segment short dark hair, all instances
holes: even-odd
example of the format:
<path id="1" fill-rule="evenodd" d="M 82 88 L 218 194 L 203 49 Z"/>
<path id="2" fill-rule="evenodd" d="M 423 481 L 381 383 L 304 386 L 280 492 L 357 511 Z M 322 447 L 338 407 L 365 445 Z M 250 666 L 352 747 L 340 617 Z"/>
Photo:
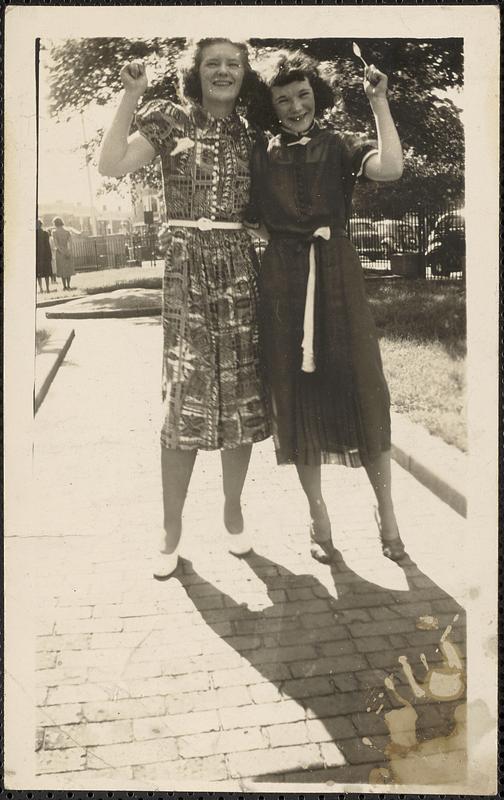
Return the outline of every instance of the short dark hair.
<path id="1" fill-rule="evenodd" d="M 179 95 L 182 101 L 189 100 L 201 103 L 202 99 L 202 90 L 199 72 L 203 57 L 203 52 L 205 48 L 214 44 L 228 43 L 237 48 L 243 60 L 244 76 L 237 103 L 247 108 L 257 101 L 258 96 L 264 96 L 261 92 L 262 83 L 258 75 L 250 66 L 248 45 L 244 42 L 236 42 L 224 37 L 216 37 L 212 38 L 204 38 L 190 44 L 179 60 Z"/>
<path id="2" fill-rule="evenodd" d="M 318 63 L 314 58 L 299 50 L 281 52 L 274 62 L 266 65 L 261 71 L 261 75 L 269 90 L 269 107 L 261 123 L 261 127 L 273 130 L 278 126 L 278 120 L 273 108 L 271 96 L 271 88 L 277 86 L 284 86 L 296 81 L 308 80 L 314 93 L 315 105 L 315 116 L 319 116 L 326 110 L 334 105 L 335 100 L 333 90 L 329 83 L 320 76 Z"/>
<path id="3" fill-rule="evenodd" d="M 64 225 L 64 224 L 63 220 L 59 217 L 55 217 L 53 220 L 53 225 L 57 227 L 63 227 Z"/>

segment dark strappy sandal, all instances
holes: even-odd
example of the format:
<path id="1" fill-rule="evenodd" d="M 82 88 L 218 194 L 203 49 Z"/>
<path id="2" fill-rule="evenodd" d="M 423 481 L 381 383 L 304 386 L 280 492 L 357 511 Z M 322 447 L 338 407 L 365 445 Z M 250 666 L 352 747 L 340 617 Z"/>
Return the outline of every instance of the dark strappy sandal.
<path id="1" fill-rule="evenodd" d="M 380 516 L 378 510 L 375 508 L 375 519 L 379 533 L 383 555 L 391 560 L 395 562 L 399 562 L 407 556 L 404 544 L 399 534 L 393 540 L 384 539 Z"/>
<path id="2" fill-rule="evenodd" d="M 323 531 L 317 530 L 317 524 L 312 520 L 309 527 L 310 541 L 310 553 L 313 558 L 320 563 L 325 564 L 331 563 L 335 555 L 336 551 L 332 541 L 330 523 L 328 531 Z"/>

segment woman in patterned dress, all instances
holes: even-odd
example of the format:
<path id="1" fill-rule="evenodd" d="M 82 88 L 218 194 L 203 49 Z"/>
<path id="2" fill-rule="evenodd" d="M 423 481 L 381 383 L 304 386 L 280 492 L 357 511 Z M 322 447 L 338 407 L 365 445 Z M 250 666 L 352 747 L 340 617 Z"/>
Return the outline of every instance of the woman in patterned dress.
<path id="1" fill-rule="evenodd" d="M 244 531 L 240 499 L 253 444 L 270 436 L 267 407 L 258 358 L 256 260 L 250 237 L 240 222 L 249 198 L 250 179 L 249 162 L 256 133 L 235 110 L 238 101 L 246 103 L 260 81 L 249 65 L 247 47 L 222 38 L 199 41 L 181 72 L 182 106 L 167 100 L 152 101 L 137 112 L 137 103 L 147 87 L 146 69 L 140 61 L 126 65 L 120 73 L 125 90 L 115 117 L 103 143 L 99 167 L 101 173 L 115 178 L 136 170 L 160 155 L 168 220 L 163 291 L 163 397 L 167 408 L 161 435 L 164 535 L 154 572 L 155 577 L 168 577 L 177 565 L 183 506 L 198 449 L 221 450 L 224 496 L 224 524 L 231 536 L 228 549 L 238 556 L 248 552 L 251 546 Z M 135 111 L 138 132 L 127 138 Z"/>
<path id="2" fill-rule="evenodd" d="M 396 180 L 402 173 L 402 149 L 387 101 L 387 77 L 372 66 L 365 71 L 364 86 L 377 125 L 378 143 L 360 142 L 355 136 L 348 139 L 314 119 L 334 102 L 330 86 L 320 77 L 316 61 L 299 52 L 283 55 L 275 64 L 269 77 L 271 123 L 276 133 L 267 146 L 259 140 L 252 157 L 252 189 L 248 220 L 265 226 L 270 240 L 262 260 L 260 276 L 260 326 L 267 380 L 271 396 L 273 430 L 278 464 L 295 464 L 310 507 L 312 556 L 327 563 L 334 552 L 329 518 L 321 490 L 321 464 L 337 463 L 352 467 L 364 466 L 377 498 L 377 520 L 384 555 L 398 562 L 404 555 L 391 496 L 389 391 L 384 377 L 376 332 L 366 297 L 361 264 L 346 231 L 354 182 L 360 176 L 377 181 Z"/>

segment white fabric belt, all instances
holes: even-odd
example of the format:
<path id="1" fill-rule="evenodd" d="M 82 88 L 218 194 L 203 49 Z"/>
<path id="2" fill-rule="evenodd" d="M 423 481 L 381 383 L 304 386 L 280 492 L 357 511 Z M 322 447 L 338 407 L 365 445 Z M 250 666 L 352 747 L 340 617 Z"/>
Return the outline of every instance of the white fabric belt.
<path id="1" fill-rule="evenodd" d="M 206 231 L 216 229 L 224 229 L 239 230 L 243 228 L 243 224 L 239 222 L 220 221 L 202 217 L 196 220 L 188 219 L 171 219 L 166 222 L 169 227 L 181 227 L 196 228 L 202 231 Z"/>
<path id="2" fill-rule="evenodd" d="M 310 373 L 315 371 L 316 366 L 314 355 L 314 321 L 315 299 L 316 265 L 314 242 L 312 242 L 309 251 L 309 272 L 307 284 L 304 317 L 302 349 L 303 350 L 302 371 Z M 321 237 L 326 240 L 330 240 L 331 232 L 328 226 L 317 228 L 313 234 L 313 238 Z"/>

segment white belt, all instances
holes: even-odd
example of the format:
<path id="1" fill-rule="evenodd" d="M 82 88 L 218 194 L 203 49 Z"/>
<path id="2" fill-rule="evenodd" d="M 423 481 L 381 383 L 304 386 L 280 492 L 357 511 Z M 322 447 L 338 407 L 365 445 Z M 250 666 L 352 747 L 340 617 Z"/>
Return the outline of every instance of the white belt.
<path id="1" fill-rule="evenodd" d="M 203 217 L 196 220 L 188 219 L 171 219 L 166 222 L 169 227 L 181 227 L 196 228 L 202 231 L 206 231 L 214 229 L 227 229 L 238 230 L 243 228 L 243 224 L 239 222 L 221 221 L 212 220 L 208 218 Z"/>
<path id="2" fill-rule="evenodd" d="M 314 243 L 311 243 L 309 251 L 309 272 L 307 284 L 305 306 L 302 348 L 303 352 L 302 371 L 307 372 L 314 372 L 316 367 L 313 348 L 314 340 L 314 320 L 315 298 L 316 266 Z M 313 234 L 313 238 L 320 237 L 326 240 L 330 239 L 331 234 L 329 226 L 325 226 L 317 229 Z"/>

